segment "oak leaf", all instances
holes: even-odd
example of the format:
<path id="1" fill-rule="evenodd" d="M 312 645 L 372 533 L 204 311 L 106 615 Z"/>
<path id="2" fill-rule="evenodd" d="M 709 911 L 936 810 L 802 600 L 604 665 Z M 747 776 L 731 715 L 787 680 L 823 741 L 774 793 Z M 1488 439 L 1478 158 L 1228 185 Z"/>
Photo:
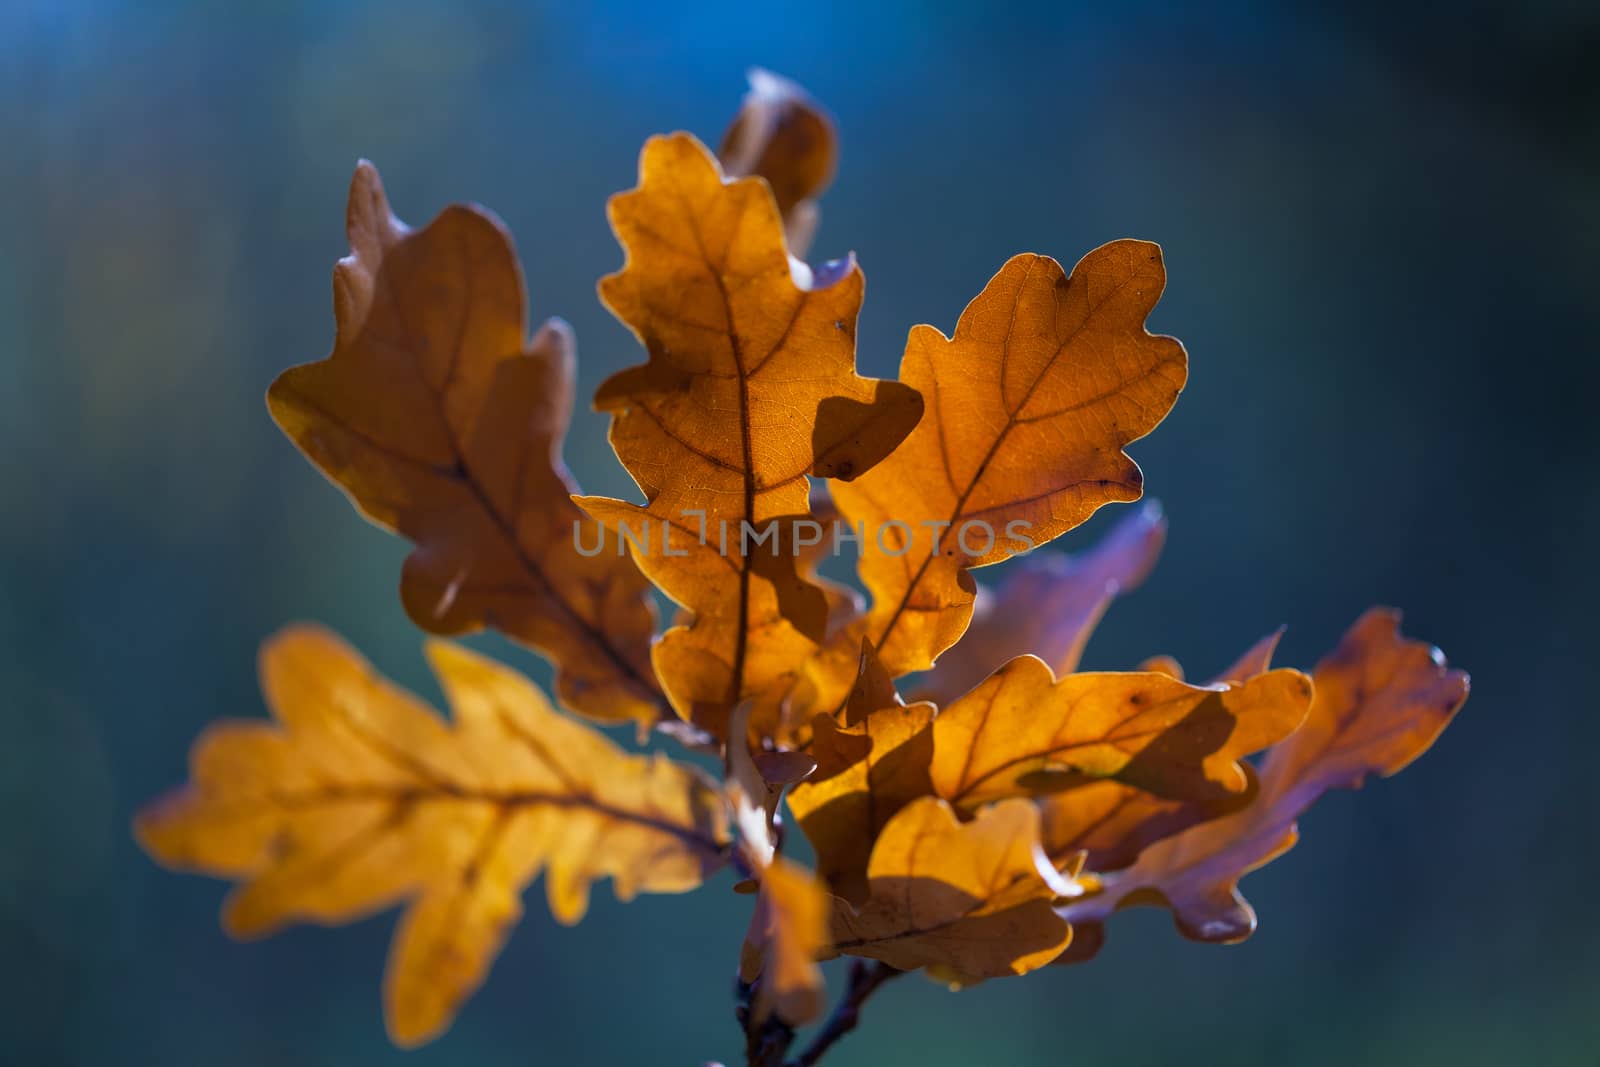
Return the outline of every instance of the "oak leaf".
<path id="1" fill-rule="evenodd" d="M 1008 800 L 981 810 L 972 821 L 962 823 L 947 802 L 926 796 L 903 808 L 888 824 L 873 849 L 869 871 L 870 896 L 860 909 L 835 897 L 832 923 L 834 952 L 877 959 L 904 971 L 929 967 L 942 976 L 964 982 L 1026 973 L 1050 962 L 1071 941 L 1071 927 L 1055 913 L 1052 903 L 1080 892 L 1076 881 L 1050 864 L 1039 845 L 1037 808 L 1025 800 Z"/>
<path id="2" fill-rule="evenodd" d="M 1297 841 L 1297 819 L 1329 789 L 1358 789 L 1368 775 L 1393 776 L 1429 748 L 1465 701 L 1470 681 L 1464 672 L 1448 669 L 1438 649 L 1400 636 L 1398 612 L 1375 608 L 1362 616 L 1314 671 L 1315 699 L 1304 724 L 1290 738 L 1271 749 L 1262 766 L 1260 792 L 1244 811 L 1196 827 L 1146 848 L 1132 867 L 1107 877 L 1098 893 L 1065 908 L 1063 914 L 1085 929 L 1084 950 L 1073 958 L 1088 958 L 1104 937 L 1098 926 L 1121 906 L 1163 904 L 1171 909 L 1184 936 L 1203 941 L 1234 942 L 1249 936 L 1257 925 L 1254 911 L 1236 888 L 1241 877 L 1287 851 Z"/>
<path id="3" fill-rule="evenodd" d="M 268 390 L 269 409 L 282 430 L 367 518 L 417 544 L 402 570 L 401 593 L 408 615 L 427 632 L 453 634 L 492 626 L 548 655 L 557 666 L 556 692 L 563 705 L 602 720 L 650 723 L 669 711 L 651 673 L 648 650 L 655 621 L 647 582 L 616 550 L 586 556 L 577 549 L 604 537 L 569 499 L 577 487 L 559 457 L 573 404 L 574 340 L 566 323 L 549 319 L 530 340 L 523 279 L 510 236 L 498 220 L 479 207 L 452 205 L 421 230 L 412 230 L 393 216 L 375 167 L 363 161 L 352 179 L 346 221 L 351 254 L 334 269 L 335 345 L 329 358 L 285 370 Z"/>
<path id="4" fill-rule="evenodd" d="M 846 706 L 842 724 L 829 715 L 816 716 L 811 751 L 818 764 L 816 772 L 789 791 L 787 804 L 816 852 L 819 872 L 834 893 L 855 904 L 863 903 L 868 893 L 868 866 L 873 845 L 889 820 L 910 802 L 934 793 L 929 771 L 933 754 L 934 705 L 924 702 L 907 705 L 901 701 L 870 644 L 863 644 L 859 677 Z"/>
<path id="5" fill-rule="evenodd" d="M 1132 864 L 1143 849 L 1156 841 L 1239 808 L 1249 797 L 1163 797 L 1112 779 L 1084 782 L 1040 800 L 1043 824 L 1042 837 L 1047 853 L 1056 858 L 1083 853 L 1087 868 L 1102 873 Z M 1301 724 L 1290 715 L 1257 716 L 1240 721 L 1241 728 L 1232 730 L 1217 753 L 1218 758 L 1238 761 L 1281 740 Z M 1241 684 L 1267 672 L 1282 629 L 1257 642 L 1210 684 Z M 1182 672 L 1174 661 L 1152 663 L 1148 665 L 1181 680 Z"/>
<path id="6" fill-rule="evenodd" d="M 796 83 L 760 68 L 753 68 L 748 75 L 750 87 L 735 118 L 724 134 L 717 153 L 725 173 L 732 178 L 755 176 L 767 180 L 784 224 L 789 251 L 797 257 L 806 254 L 821 216 L 816 202 L 832 181 L 837 168 L 838 154 L 837 136 L 832 118 Z"/>
<path id="7" fill-rule="evenodd" d="M 610 443 L 647 498 L 643 506 L 602 498 L 581 498 L 583 508 L 613 529 L 645 527 L 660 536 L 628 542 L 643 571 L 690 616 L 657 640 L 652 658 L 665 689 L 682 716 L 722 737 L 729 711 L 744 700 L 775 696 L 826 632 L 829 600 L 797 571 L 798 524 L 808 518 L 809 476 L 851 478 L 869 469 L 898 445 L 923 412 L 919 394 L 901 383 L 862 378 L 854 372 L 855 327 L 863 289 L 862 273 L 851 259 L 814 272 L 788 255 L 777 208 L 766 183 L 752 178 L 726 182 L 714 158 L 688 134 L 648 140 L 641 157 L 639 186 L 610 200 L 610 221 L 627 254 L 623 269 L 600 282 L 601 300 L 640 339 L 650 359 L 610 377 L 596 392 L 595 407 L 612 414 Z M 764 533 L 778 541 L 754 543 Z"/>
<path id="8" fill-rule="evenodd" d="M 863 626 L 893 676 L 926 669 L 961 636 L 971 616 L 975 586 L 967 568 L 997 563 L 1077 526 L 1104 503 L 1138 499 L 1143 475 L 1122 448 L 1148 433 L 1169 411 L 1186 381 L 1187 357 L 1178 340 L 1149 334 L 1143 325 L 1166 284 L 1160 249 L 1149 243 L 1124 239 L 1086 254 L 1069 275 L 1049 256 L 1021 255 L 1012 258 L 964 310 L 950 339 L 929 325 L 912 329 L 901 366 L 901 379 L 924 395 L 928 414 L 889 459 L 851 483 L 832 485 L 833 496 L 847 518 L 879 533 L 864 540 L 859 573 L 874 601 Z"/>
<path id="9" fill-rule="evenodd" d="M 822 1012 L 823 977 L 816 961 L 825 954 L 829 941 L 830 900 L 810 870 L 777 855 L 760 872 L 758 901 L 741 954 L 740 976 L 747 984 L 760 980 L 755 1008 L 759 1018 L 771 1012 L 790 1025 L 806 1024 Z"/>
<path id="10" fill-rule="evenodd" d="M 610 876 L 618 896 L 691 890 L 724 862 L 728 833 L 721 800 L 699 772 L 658 757 L 628 755 L 599 733 L 554 711 L 531 683 L 504 667 L 446 642 L 430 642 L 427 652 L 452 707 L 454 722 L 448 725 L 420 700 L 388 682 L 337 637 L 313 626 L 288 629 L 262 648 L 262 686 L 275 721 L 215 723 L 196 741 L 189 784 L 143 811 L 135 827 L 142 846 L 162 864 L 240 881 L 224 908 L 223 925 L 235 937 L 260 937 L 296 920 L 340 924 L 404 902 L 385 977 L 385 1010 L 389 1033 L 398 1045 L 418 1045 L 440 1034 L 481 981 L 521 912 L 520 893 L 543 868 L 550 907 L 557 920 L 571 925 L 584 915 L 592 882 Z"/>
<path id="11" fill-rule="evenodd" d="M 1032 554 L 1014 563 L 1002 583 L 991 590 L 979 582 L 971 623 L 959 641 L 940 656 L 936 665 L 921 681 L 917 696 L 941 704 L 948 703 L 976 686 L 1013 656 L 1024 651 L 1039 657 L 1059 676 L 1076 672 L 1087 641 L 1112 599 L 1137 587 L 1152 569 L 1164 543 L 1167 523 L 1159 505 L 1151 500 L 1124 517 L 1091 549 L 1079 555 Z"/>
<path id="12" fill-rule="evenodd" d="M 1069 788 L 1087 779 L 1111 778 L 1161 796 L 1222 801 L 1246 795 L 1251 782 L 1233 750 L 1254 751 L 1289 733 L 1304 718 L 1311 699 L 1311 681 L 1297 670 L 1275 670 L 1234 686 L 1195 687 L 1158 672 L 1084 672 L 1057 679 L 1043 660 L 1021 655 L 940 713 L 934 721 L 932 780 L 939 795 L 966 809 L 1005 796 L 1034 795 Z"/>

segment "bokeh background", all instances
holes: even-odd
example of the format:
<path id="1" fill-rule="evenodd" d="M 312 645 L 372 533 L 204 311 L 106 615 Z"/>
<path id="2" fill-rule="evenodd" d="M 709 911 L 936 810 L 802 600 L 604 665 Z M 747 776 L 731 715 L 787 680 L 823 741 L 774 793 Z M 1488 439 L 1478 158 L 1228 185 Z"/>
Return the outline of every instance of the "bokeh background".
<path id="1" fill-rule="evenodd" d="M 1162 242 L 1172 280 L 1152 323 L 1188 343 L 1192 383 L 1171 418 L 1133 451 L 1172 518 L 1168 552 L 1147 586 L 1117 605 L 1090 649 L 1089 665 L 1111 668 L 1169 651 L 1203 674 L 1285 621 L 1282 662 L 1310 665 L 1369 603 L 1392 603 L 1475 678 L 1469 706 L 1432 752 L 1402 777 L 1328 799 L 1304 821 L 1301 848 L 1245 883 L 1263 922 L 1247 945 L 1222 949 L 1181 942 L 1156 910 L 1120 916 L 1099 962 L 954 994 L 916 979 L 889 986 L 830 1064 L 1594 1064 L 1600 1040 L 1595 773 L 1600 717 L 1588 675 L 1596 639 L 1596 257 L 1600 250 L 1600 23 L 1592 6 L 1556 0 L 1425 13 L 1383 3 L 1199 9 L 1177 4 L 659 4 L 5 0 L 0 18 L 0 1059 L 21 1065 L 686 1064 L 737 1056 L 729 974 L 748 906 L 723 877 L 702 894 L 617 905 L 603 886 L 583 926 L 557 928 L 536 895 L 487 986 L 437 1045 L 402 1055 L 382 1035 L 378 982 L 393 916 L 239 946 L 216 927 L 222 884 L 157 871 L 127 833 L 135 806 L 183 777 L 187 742 L 213 716 L 260 714 L 252 657 L 261 638 L 295 618 L 331 623 L 397 678 L 436 696 L 394 591 L 404 545 L 363 523 L 270 425 L 261 394 L 279 368 L 325 355 L 332 339 L 328 269 L 341 253 L 344 185 L 359 155 L 379 162 L 398 212 L 419 224 L 452 199 L 490 204 L 518 235 L 535 315 L 563 314 L 580 336 L 582 392 L 639 353 L 594 298 L 594 281 L 621 261 L 602 214 L 605 195 L 632 184 L 637 147 L 649 133 L 684 127 L 713 139 L 736 107 L 747 65 L 763 64 L 807 83 L 841 122 L 844 166 L 825 203 L 816 255 L 858 252 L 870 282 L 860 335 L 863 372 L 891 375 L 911 323 L 944 327 L 1010 253 L 1031 249 L 1069 262 L 1107 239 L 1135 235 Z M 566 454 L 587 489 L 627 494 L 598 416 L 581 414 Z M 540 676 L 529 654 L 476 639 Z M 1066 542 L 1080 546 L 1111 522 L 1104 514 Z"/>

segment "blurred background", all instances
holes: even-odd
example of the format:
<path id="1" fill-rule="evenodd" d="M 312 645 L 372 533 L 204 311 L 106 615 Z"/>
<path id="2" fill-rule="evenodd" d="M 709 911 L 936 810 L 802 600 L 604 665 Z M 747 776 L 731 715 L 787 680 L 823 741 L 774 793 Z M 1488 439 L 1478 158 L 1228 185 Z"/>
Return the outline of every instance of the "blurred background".
<path id="1" fill-rule="evenodd" d="M 580 337 L 581 394 L 641 354 L 595 299 L 594 282 L 622 259 L 603 218 L 604 197 L 633 183 L 637 148 L 649 133 L 684 128 L 714 140 L 759 63 L 804 82 L 839 119 L 844 157 L 812 255 L 858 252 L 870 282 L 860 333 L 863 373 L 892 375 L 910 324 L 945 328 L 1009 254 L 1028 249 L 1071 262 L 1104 240 L 1131 235 L 1163 243 L 1171 282 L 1152 324 L 1188 344 L 1192 384 L 1165 425 L 1131 450 L 1172 519 L 1167 554 L 1145 587 L 1117 604 L 1089 649 L 1089 667 L 1124 667 L 1162 651 L 1207 675 L 1280 622 L 1290 624 L 1279 661 L 1310 666 L 1368 604 L 1388 603 L 1474 677 L 1469 706 L 1432 752 L 1402 777 L 1330 797 L 1303 822 L 1301 847 L 1244 883 L 1262 927 L 1243 947 L 1190 945 L 1153 909 L 1119 916 L 1098 962 L 953 994 L 920 979 L 889 986 L 829 1064 L 1593 1064 L 1600 1039 L 1594 770 L 1600 708 L 1579 677 L 1596 643 L 1596 256 L 1600 248 L 1600 21 L 1593 6 L 1552 0 L 1436 15 L 1373 2 L 1309 7 L 949 3 L 608 5 L 336 0 L 226 3 L 5 0 L 0 7 L 0 951 L 0 1060 L 31 1065 L 686 1064 L 739 1055 L 729 977 L 749 906 L 722 878 L 700 894 L 617 905 L 604 885 L 580 928 L 558 928 L 536 896 L 488 983 L 444 1039 L 414 1054 L 390 1049 L 382 1030 L 378 983 L 393 917 L 235 945 L 216 926 L 223 884 L 159 872 L 134 846 L 127 827 L 137 805 L 183 778 L 188 741 L 214 716 L 261 714 L 252 661 L 260 639 L 296 618 L 332 624 L 399 680 L 437 697 L 395 593 L 404 544 L 366 525 L 271 426 L 261 395 L 280 368 L 326 355 L 348 173 L 360 155 L 379 163 L 399 214 L 419 225 L 453 199 L 490 204 L 518 235 L 535 316 L 565 315 Z M 580 412 L 566 455 L 587 490 L 629 494 L 599 416 Z M 473 641 L 545 678 L 533 656 L 490 639 Z M 1111 524 L 1112 508 L 1064 542 L 1079 547 Z"/>

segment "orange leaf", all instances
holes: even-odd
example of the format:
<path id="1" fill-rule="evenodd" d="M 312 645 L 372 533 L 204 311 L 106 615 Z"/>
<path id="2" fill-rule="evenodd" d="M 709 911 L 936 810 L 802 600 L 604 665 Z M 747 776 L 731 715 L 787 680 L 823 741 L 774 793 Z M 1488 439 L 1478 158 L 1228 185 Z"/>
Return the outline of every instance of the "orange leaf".
<path id="1" fill-rule="evenodd" d="M 312 626 L 289 628 L 263 647 L 260 676 L 275 722 L 215 723 L 195 745 L 189 785 L 141 812 L 135 828 L 142 846 L 162 864 L 240 881 L 224 909 L 223 927 L 237 937 L 263 936 L 291 922 L 345 923 L 399 903 L 408 904 L 394 938 L 384 985 L 389 1034 L 398 1045 L 417 1045 L 440 1034 L 481 981 L 521 912 L 521 892 L 543 867 L 551 912 L 563 923 L 576 923 L 586 911 L 590 884 L 608 875 L 624 901 L 638 892 L 679 892 L 693 888 L 724 861 L 727 825 L 716 791 L 698 772 L 663 758 L 628 755 L 601 734 L 552 710 L 536 687 L 507 668 L 443 641 L 430 643 L 427 651 L 455 715 L 448 725 L 421 701 L 388 682 L 337 637 Z"/>
<path id="2" fill-rule="evenodd" d="M 1090 551 L 1071 557 L 1041 553 L 1021 559 L 999 587 L 990 591 L 979 582 L 972 622 L 960 640 L 942 655 L 916 695 L 943 705 L 971 690 L 1017 653 L 1030 653 L 1045 661 L 1058 676 L 1072 673 L 1078 666 L 1087 640 L 1113 598 L 1137 587 L 1150 572 L 1165 540 L 1167 523 L 1158 504 L 1151 500 L 1125 517 Z"/>
<path id="3" fill-rule="evenodd" d="M 1248 796 L 1165 798 L 1114 780 L 1088 781 L 1041 800 L 1045 849 L 1056 858 L 1083 852 L 1087 868 L 1101 873 L 1129 865 L 1151 843 L 1236 809 Z M 1217 753 L 1218 759 L 1239 760 L 1280 740 L 1300 725 L 1300 720 L 1267 707 L 1267 713 L 1242 720 Z M 1269 671 L 1271 656 L 1282 633 L 1281 629 L 1258 642 L 1211 684 L 1241 684 Z M 1170 674 L 1182 678 L 1174 663 Z"/>
<path id="4" fill-rule="evenodd" d="M 1068 944 L 1072 931 L 1051 907 L 1056 899 L 1077 894 L 1079 886 L 1048 863 L 1038 843 L 1038 810 L 1026 800 L 1009 800 L 982 810 L 972 822 L 961 823 L 947 802 L 927 796 L 910 804 L 889 821 L 871 854 L 870 897 L 859 910 L 836 897 L 833 909 L 834 952 L 877 959 L 903 970 L 932 967 L 941 975 L 963 981 L 1023 974 L 1049 963 Z"/>
<path id="5" fill-rule="evenodd" d="M 648 652 L 654 620 L 645 579 L 613 550 L 589 558 L 576 550 L 601 535 L 569 499 L 576 487 L 559 458 L 572 407 L 574 343 L 569 326 L 557 319 L 546 322 L 530 342 L 523 279 L 510 237 L 497 219 L 477 207 L 451 206 L 422 230 L 411 230 L 392 215 L 376 169 L 363 161 L 352 179 L 347 220 L 351 252 L 333 272 L 337 335 L 331 357 L 284 371 L 268 391 L 269 408 L 282 430 L 368 519 L 417 543 L 402 573 L 401 595 L 410 618 L 430 633 L 455 634 L 491 625 L 547 654 L 559 668 L 555 691 L 564 705 L 602 720 L 653 722 L 667 709 L 651 674 Z"/>
<path id="6" fill-rule="evenodd" d="M 1316 697 L 1303 727 L 1271 751 L 1262 766 L 1259 796 L 1242 812 L 1199 826 L 1149 847 L 1128 870 L 1106 877 L 1101 892 L 1064 909 L 1071 922 L 1095 928 L 1121 906 L 1155 902 L 1171 907 L 1181 933 L 1195 940 L 1233 942 L 1247 938 L 1256 926 L 1255 913 L 1236 888 L 1241 877 L 1288 850 L 1296 842 L 1298 817 L 1331 788 L 1358 788 L 1369 774 L 1392 776 L 1428 749 L 1466 699 L 1470 682 L 1464 672 L 1447 669 L 1437 648 L 1400 637 L 1398 612 L 1375 608 L 1364 615 L 1314 671 Z M 1085 941 L 1097 947 L 1102 935 L 1096 929 Z"/>
<path id="7" fill-rule="evenodd" d="M 933 794 L 929 771 L 933 750 L 934 705 L 922 702 L 908 706 L 901 702 L 869 643 L 863 646 L 861 673 L 846 710 L 844 727 L 830 716 L 820 715 L 815 719 L 812 752 L 819 764 L 815 774 L 789 791 L 788 805 L 817 853 L 819 871 L 834 892 L 852 903 L 861 904 L 868 895 L 868 863 L 874 843 L 890 818 L 915 799 Z"/>
<path id="8" fill-rule="evenodd" d="M 1236 686 L 1202 687 L 1190 685 L 1160 673 L 1077 673 L 1057 680 L 1046 664 L 1030 655 L 1010 661 L 978 687 L 942 711 L 934 722 L 932 780 L 939 794 L 965 809 L 1004 796 L 1032 795 L 1064 789 L 1088 779 L 1116 777 L 1124 783 L 1163 796 L 1221 801 L 1244 794 L 1251 783 L 1231 750 L 1254 751 L 1287 733 L 1303 719 L 1311 699 L 1311 682 L 1297 670 L 1276 670 Z"/>
<path id="9" fill-rule="evenodd" d="M 718 153 L 725 173 L 732 178 L 755 176 L 767 180 L 784 222 L 788 246 L 793 255 L 804 256 L 820 220 L 816 201 L 832 181 L 837 167 L 838 149 L 834 122 L 798 84 L 756 67 L 749 72 L 750 90 L 735 118 L 723 136 Z"/>
<path id="10" fill-rule="evenodd" d="M 651 138 L 641 156 L 639 187 L 610 200 L 611 223 L 627 253 L 623 270 L 601 281 L 601 300 L 641 339 L 650 360 L 607 379 L 596 394 L 596 407 L 612 414 L 611 443 L 647 498 L 644 506 L 586 497 L 581 506 L 608 526 L 650 529 L 655 536 L 629 541 L 636 560 L 654 582 L 692 615 L 661 637 L 654 649 L 655 668 L 680 715 L 722 736 L 730 709 L 745 699 L 775 696 L 826 630 L 829 605 L 823 591 L 800 575 L 795 551 L 808 510 L 808 475 L 853 478 L 889 454 L 921 416 L 921 397 L 900 383 L 860 378 L 854 372 L 854 333 L 864 280 L 852 260 L 814 273 L 787 255 L 778 211 L 766 184 L 750 178 L 726 183 L 713 157 L 690 135 Z M 778 541 L 761 544 L 749 539 L 770 532 Z"/>
<path id="11" fill-rule="evenodd" d="M 777 857 L 759 874 L 760 894 L 741 955 L 740 977 L 748 983 L 761 978 L 755 1009 L 758 1019 L 772 1012 L 789 1025 L 800 1025 L 820 1015 L 823 1004 L 823 978 L 817 962 L 829 943 L 829 898 L 810 871 L 782 857 Z"/>

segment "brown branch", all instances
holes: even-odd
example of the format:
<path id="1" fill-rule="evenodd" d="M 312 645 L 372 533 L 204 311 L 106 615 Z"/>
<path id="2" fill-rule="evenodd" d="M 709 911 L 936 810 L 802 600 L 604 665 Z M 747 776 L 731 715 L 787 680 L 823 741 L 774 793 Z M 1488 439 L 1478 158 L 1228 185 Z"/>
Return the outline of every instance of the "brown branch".
<path id="1" fill-rule="evenodd" d="M 786 1067 L 813 1067 L 831 1049 L 833 1045 L 858 1026 L 861 1010 L 868 998 L 883 984 L 905 972 L 881 962 L 870 964 L 857 958 L 852 961 L 847 989 L 826 1023 L 795 1060 L 790 1061 Z"/>

